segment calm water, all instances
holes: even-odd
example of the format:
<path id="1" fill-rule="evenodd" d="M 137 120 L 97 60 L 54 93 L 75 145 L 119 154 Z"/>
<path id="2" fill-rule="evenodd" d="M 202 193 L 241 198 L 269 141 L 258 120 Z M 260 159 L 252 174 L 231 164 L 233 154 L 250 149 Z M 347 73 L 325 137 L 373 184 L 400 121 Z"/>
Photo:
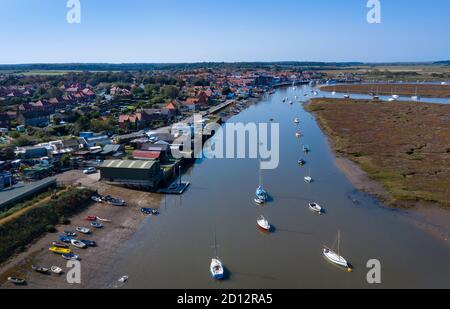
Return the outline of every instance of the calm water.
<path id="1" fill-rule="evenodd" d="M 314 120 L 298 102 L 293 105 L 281 103 L 282 97 L 298 95 L 301 100 L 303 91 L 310 92 L 309 86 L 296 89 L 280 89 L 268 99 L 231 118 L 230 122 L 267 122 L 271 116 L 280 123 L 281 139 L 279 169 L 263 172 L 264 185 L 274 199 L 266 206 L 256 206 L 253 201 L 255 189 L 258 184 L 258 161 L 249 159 L 231 160 L 201 160 L 186 173 L 184 178 L 193 184 L 183 196 L 168 196 L 161 202 L 161 216 L 147 219 L 135 235 L 121 249 L 110 276 L 112 281 L 127 273 L 130 278 L 126 288 L 375 288 L 366 282 L 367 260 L 377 258 L 382 264 L 382 288 L 450 287 L 450 250 L 421 230 L 411 225 L 399 211 L 385 209 L 371 198 L 357 192 L 335 165 L 334 158 L 326 139 Z M 341 252 L 355 268 L 354 273 L 348 273 L 328 263 L 322 256 L 322 244 L 332 245 L 341 229 Z M 218 253 L 228 271 L 228 280 L 217 282 L 210 278 L 209 263 L 214 254 L 214 230 L 217 235 Z M 256 226 L 256 219 L 261 214 L 266 215 L 275 228 L 275 232 L 269 235 L 261 233 Z M 315 200 L 327 209 L 326 215 L 319 216 L 312 213 L 306 204 Z M 312 152 L 306 157 L 307 165 L 301 169 L 296 162 L 302 156 L 301 147 L 303 143 L 310 145 Z M 301 118 L 300 128 L 305 136 L 300 140 L 294 137 L 298 128 L 293 121 L 296 116 Z M 308 186 L 302 178 L 310 171 L 316 181 Z M 351 202 L 354 197 L 361 201 L 357 205 Z"/>

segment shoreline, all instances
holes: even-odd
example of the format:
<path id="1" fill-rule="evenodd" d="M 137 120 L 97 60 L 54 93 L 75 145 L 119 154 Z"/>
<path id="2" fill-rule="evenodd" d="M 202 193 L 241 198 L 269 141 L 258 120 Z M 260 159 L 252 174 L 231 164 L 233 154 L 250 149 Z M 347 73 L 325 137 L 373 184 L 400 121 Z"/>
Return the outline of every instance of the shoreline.
<path id="1" fill-rule="evenodd" d="M 58 233 L 47 233 L 30 243 L 23 251 L 12 256 L 0 265 L 0 289 L 29 289 L 39 288 L 50 289 L 54 288 L 65 289 L 111 288 L 118 282 L 110 282 L 114 261 L 123 245 L 136 233 L 147 218 L 139 210 L 143 207 L 150 207 L 154 209 L 159 209 L 163 194 L 139 191 L 100 182 L 98 174 L 86 176 L 79 171 L 69 171 L 58 176 L 58 183 L 69 184 L 79 183 L 83 186 L 96 190 L 99 194 L 110 195 L 127 201 L 127 207 L 117 207 L 92 202 L 86 209 L 70 218 L 70 225 L 57 225 Z M 52 241 L 57 241 L 58 236 L 65 230 L 72 230 L 78 226 L 89 226 L 89 222 L 85 218 L 93 215 L 104 218 L 110 219 L 112 223 L 105 223 L 103 229 L 96 230 L 90 235 L 83 236 L 79 235 L 79 239 L 87 239 L 96 241 L 97 247 L 85 249 L 75 249 L 71 246 L 73 252 L 81 256 L 81 284 L 70 285 L 66 280 L 66 275 L 68 270 L 65 266 L 66 262 L 60 255 L 52 254 L 48 249 Z M 32 264 L 48 268 L 55 265 L 63 269 L 64 273 L 60 275 L 42 275 L 31 270 Z M 26 279 L 27 284 L 23 286 L 15 286 L 6 281 L 9 276 L 20 277 Z M 251 98 L 241 103 L 242 111 L 261 101 L 263 97 L 258 98 Z M 228 112 L 234 107 L 225 108 L 227 115 L 225 122 L 235 114 Z M 154 218 L 158 220 L 159 216 Z"/>
<path id="2" fill-rule="evenodd" d="M 382 208 L 399 210 L 402 214 L 409 222 L 433 236 L 447 246 L 450 247 L 450 227 L 448 223 L 450 220 L 450 211 L 444 209 L 435 203 L 423 202 L 424 201 L 411 202 L 409 207 L 400 207 L 390 206 L 385 204 L 391 200 L 391 196 L 388 191 L 384 188 L 382 184 L 369 178 L 367 173 L 355 162 L 354 162 L 347 157 L 337 153 L 333 144 L 331 137 L 323 127 L 321 122 L 315 114 L 305 109 L 316 121 L 327 140 L 327 142 L 335 158 L 334 162 L 339 169 L 356 189 L 373 197 L 382 203 Z M 304 108 L 310 102 L 304 102 Z"/>

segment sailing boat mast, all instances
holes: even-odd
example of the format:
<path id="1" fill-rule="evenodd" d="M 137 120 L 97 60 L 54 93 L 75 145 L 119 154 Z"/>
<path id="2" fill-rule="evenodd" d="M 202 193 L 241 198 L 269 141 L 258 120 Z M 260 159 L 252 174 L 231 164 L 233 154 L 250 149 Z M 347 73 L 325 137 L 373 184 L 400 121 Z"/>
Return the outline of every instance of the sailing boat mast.
<path id="1" fill-rule="evenodd" d="M 338 230 L 338 256 L 340 256 L 340 230 Z"/>

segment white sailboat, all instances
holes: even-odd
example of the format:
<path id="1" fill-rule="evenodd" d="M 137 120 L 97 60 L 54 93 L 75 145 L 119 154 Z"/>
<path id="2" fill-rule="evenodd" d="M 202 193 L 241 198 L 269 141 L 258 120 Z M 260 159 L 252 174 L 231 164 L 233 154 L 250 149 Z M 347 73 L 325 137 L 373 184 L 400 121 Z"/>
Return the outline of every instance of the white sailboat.
<path id="1" fill-rule="evenodd" d="M 257 225 L 263 230 L 269 232 L 271 228 L 271 226 L 266 218 L 262 215 L 257 219 Z"/>
<path id="2" fill-rule="evenodd" d="M 224 276 L 224 270 L 223 265 L 218 256 L 217 255 L 217 250 L 216 237 L 215 235 L 214 240 L 215 258 L 212 258 L 211 260 L 210 267 L 210 271 L 213 278 L 214 279 L 218 280 L 222 280 Z"/>
<path id="3" fill-rule="evenodd" d="M 311 174 L 309 170 L 309 175 L 307 176 L 304 177 L 305 182 L 308 183 L 312 183 L 313 180 L 311 176 L 310 177 L 310 173 Z"/>
<path id="4" fill-rule="evenodd" d="M 331 249 L 324 246 L 323 253 L 323 254 L 331 263 L 347 268 L 350 272 L 351 270 L 347 261 L 344 257 L 340 255 L 340 231 L 338 231 L 338 251 L 336 252 Z"/>
<path id="5" fill-rule="evenodd" d="M 421 100 L 420 99 L 420 97 L 418 95 L 418 89 L 416 85 L 415 95 L 410 98 L 415 101 Z"/>

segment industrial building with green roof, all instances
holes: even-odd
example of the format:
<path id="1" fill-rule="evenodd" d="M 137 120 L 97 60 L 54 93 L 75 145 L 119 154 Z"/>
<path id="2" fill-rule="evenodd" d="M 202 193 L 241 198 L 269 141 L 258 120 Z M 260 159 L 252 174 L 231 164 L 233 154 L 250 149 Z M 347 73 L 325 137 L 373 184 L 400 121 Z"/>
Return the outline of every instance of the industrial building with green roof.
<path id="1" fill-rule="evenodd" d="M 120 184 L 125 186 L 150 189 L 156 189 L 162 179 L 163 172 L 162 172 L 159 161 L 148 160 L 144 161 L 140 160 L 105 160 L 100 167 L 101 180 L 108 182 Z"/>

